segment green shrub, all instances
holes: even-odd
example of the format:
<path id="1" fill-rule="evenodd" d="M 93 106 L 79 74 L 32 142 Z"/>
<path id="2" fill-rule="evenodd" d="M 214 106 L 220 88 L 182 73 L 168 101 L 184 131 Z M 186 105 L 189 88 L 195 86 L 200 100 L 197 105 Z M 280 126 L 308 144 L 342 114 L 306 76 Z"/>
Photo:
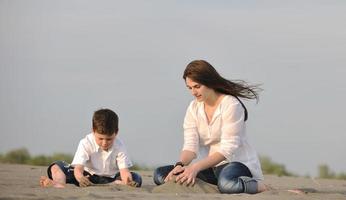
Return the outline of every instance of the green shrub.
<path id="1" fill-rule="evenodd" d="M 28 165 L 29 164 L 34 165 L 45 166 L 49 165 L 50 162 L 51 164 L 51 159 L 50 161 L 49 157 L 43 155 L 39 155 L 34 157 L 29 161 Z"/>
<path id="2" fill-rule="evenodd" d="M 4 155 L 0 154 L 0 161 L 1 163 L 22 164 L 26 164 L 37 165 L 46 166 L 57 160 L 62 160 L 71 163 L 73 158 L 72 155 L 61 153 L 56 153 L 51 156 L 40 155 L 32 157 L 31 158 L 30 154 L 26 148 L 19 148 L 21 149 L 17 149 L 10 151 Z"/>
<path id="3" fill-rule="evenodd" d="M 318 166 L 318 174 L 319 174 L 318 178 L 336 179 L 339 179 L 346 180 L 346 173 L 341 173 L 337 174 L 329 169 L 328 165 L 324 164 L 322 164 Z"/>
<path id="4" fill-rule="evenodd" d="M 20 164 L 27 164 L 31 158 L 29 153 L 27 149 L 25 148 L 19 148 L 21 149 L 17 149 L 7 152 L 9 153 L 6 153 L 3 159 L 3 162 L 7 163 Z"/>
<path id="5" fill-rule="evenodd" d="M 73 156 L 69 154 L 60 153 L 56 153 L 52 155 L 50 159 L 51 159 L 51 162 L 49 164 L 53 162 L 54 161 L 60 160 L 65 161 L 69 163 L 71 163 L 73 159 Z"/>
<path id="6" fill-rule="evenodd" d="M 325 164 L 322 164 L 318 166 L 319 178 L 331 178 L 335 177 L 335 174 L 334 173 L 330 171 L 329 167 Z"/>
<path id="7" fill-rule="evenodd" d="M 133 170 L 137 170 L 137 171 L 141 170 L 146 171 L 154 169 L 151 167 L 145 166 L 147 165 L 142 165 L 135 163 L 134 163 L 132 167 L 129 169 Z"/>
<path id="8" fill-rule="evenodd" d="M 346 173 L 341 173 L 337 175 L 336 178 L 339 179 L 346 180 Z"/>
<path id="9" fill-rule="evenodd" d="M 274 174 L 280 176 L 292 176 L 294 175 L 286 170 L 284 165 L 273 162 L 269 157 L 261 156 L 260 155 L 260 160 L 263 173 L 266 174 Z"/>
<path id="10" fill-rule="evenodd" d="M 71 163 L 73 158 L 71 155 L 67 154 L 60 153 L 56 153 L 51 156 L 39 155 L 32 158 L 28 164 L 37 165 L 45 166 L 49 165 L 55 161 L 60 160 L 65 161 L 69 163 Z"/>

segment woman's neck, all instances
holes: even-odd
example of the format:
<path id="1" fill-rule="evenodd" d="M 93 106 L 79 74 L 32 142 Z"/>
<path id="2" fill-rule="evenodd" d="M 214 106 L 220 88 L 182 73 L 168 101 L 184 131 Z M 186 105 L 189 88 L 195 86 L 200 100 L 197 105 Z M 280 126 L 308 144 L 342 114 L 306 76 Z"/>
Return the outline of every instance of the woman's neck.
<path id="1" fill-rule="evenodd" d="M 213 92 L 209 97 L 204 103 L 208 106 L 210 107 L 214 107 L 214 106 L 218 105 L 224 95 L 220 93 L 216 92 Z"/>

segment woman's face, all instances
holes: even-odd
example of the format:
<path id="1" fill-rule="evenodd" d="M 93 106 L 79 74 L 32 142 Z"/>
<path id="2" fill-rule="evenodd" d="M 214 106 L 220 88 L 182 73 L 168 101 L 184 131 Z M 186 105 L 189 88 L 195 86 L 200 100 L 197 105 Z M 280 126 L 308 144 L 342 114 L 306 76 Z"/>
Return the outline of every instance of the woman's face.
<path id="1" fill-rule="evenodd" d="M 188 89 L 189 89 L 191 93 L 196 99 L 196 100 L 200 102 L 203 101 L 203 102 L 207 100 L 211 94 L 213 90 L 207 87 L 206 86 L 199 83 L 195 82 L 188 77 L 186 77 L 186 85 Z"/>

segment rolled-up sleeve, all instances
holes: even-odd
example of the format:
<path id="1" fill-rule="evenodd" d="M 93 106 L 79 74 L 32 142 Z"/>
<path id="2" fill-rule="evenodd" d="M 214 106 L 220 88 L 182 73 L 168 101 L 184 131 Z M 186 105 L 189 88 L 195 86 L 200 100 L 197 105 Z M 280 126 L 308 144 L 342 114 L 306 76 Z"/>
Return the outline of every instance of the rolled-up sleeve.
<path id="1" fill-rule="evenodd" d="M 234 153 L 242 144 L 242 139 L 244 136 L 245 126 L 244 119 L 245 115 L 244 114 L 244 110 L 240 103 L 239 102 L 237 103 L 233 103 L 229 105 L 226 105 L 224 112 L 223 111 L 222 122 L 223 126 L 221 130 L 222 131 L 221 136 L 220 146 L 219 153 L 221 153 L 227 160 L 231 160 L 232 157 Z"/>
<path id="2" fill-rule="evenodd" d="M 132 167 L 130 166 L 134 166 L 133 165 L 129 157 L 125 147 L 120 139 L 116 139 L 116 143 L 117 151 L 116 160 L 118 169 L 122 169 Z"/>
<path id="3" fill-rule="evenodd" d="M 187 150 L 193 152 L 197 154 L 199 150 L 199 137 L 196 122 L 196 116 L 195 112 L 193 108 L 194 106 L 194 101 L 193 103 L 192 101 L 187 110 L 184 120 L 183 129 L 184 127 L 184 143 L 182 151 L 183 150 Z"/>

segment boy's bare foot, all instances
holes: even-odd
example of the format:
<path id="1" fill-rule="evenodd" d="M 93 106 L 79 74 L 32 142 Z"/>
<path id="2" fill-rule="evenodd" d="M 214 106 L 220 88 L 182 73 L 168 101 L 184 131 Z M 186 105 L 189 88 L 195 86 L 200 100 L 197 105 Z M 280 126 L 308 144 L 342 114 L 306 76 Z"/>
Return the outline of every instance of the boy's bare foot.
<path id="1" fill-rule="evenodd" d="M 48 187 L 63 188 L 65 187 L 64 184 L 58 183 L 53 180 L 49 179 L 47 176 L 41 176 L 40 181 L 40 186 L 43 187 Z"/>

